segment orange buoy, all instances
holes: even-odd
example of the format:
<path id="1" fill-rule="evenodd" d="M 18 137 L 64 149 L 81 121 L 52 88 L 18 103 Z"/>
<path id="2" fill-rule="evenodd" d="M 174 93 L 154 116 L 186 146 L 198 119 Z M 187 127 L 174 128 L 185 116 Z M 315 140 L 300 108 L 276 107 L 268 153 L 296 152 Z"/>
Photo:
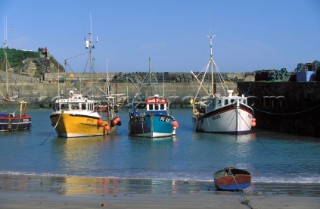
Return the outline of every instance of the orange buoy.
<path id="1" fill-rule="evenodd" d="M 255 127 L 256 126 L 256 122 L 254 121 L 252 121 L 251 126 L 251 127 Z"/>
<path id="2" fill-rule="evenodd" d="M 117 125 L 118 122 L 116 118 L 114 119 L 113 120 L 113 124 L 116 125 Z"/>
<path id="3" fill-rule="evenodd" d="M 179 126 L 178 122 L 177 121 L 173 121 L 172 124 L 173 127 L 178 128 Z"/>
<path id="4" fill-rule="evenodd" d="M 107 132 L 108 131 L 110 130 L 110 126 L 106 125 L 105 124 L 104 128 Z"/>
<path id="5" fill-rule="evenodd" d="M 103 122 L 104 121 L 100 118 L 99 120 L 98 118 L 97 124 L 98 126 L 102 126 Z"/>
<path id="6" fill-rule="evenodd" d="M 252 122 L 256 122 L 256 118 L 252 118 Z"/>

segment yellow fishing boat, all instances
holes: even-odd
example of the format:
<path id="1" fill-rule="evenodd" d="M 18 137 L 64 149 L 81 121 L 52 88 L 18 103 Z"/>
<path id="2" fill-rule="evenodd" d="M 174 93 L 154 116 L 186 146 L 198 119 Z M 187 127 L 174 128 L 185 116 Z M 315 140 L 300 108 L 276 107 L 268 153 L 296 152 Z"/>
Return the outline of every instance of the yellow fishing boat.
<path id="1" fill-rule="evenodd" d="M 68 98 L 60 98 L 60 95 L 58 95 L 58 99 L 54 101 L 53 108 L 53 112 L 50 116 L 51 123 L 54 128 L 59 136 L 66 137 L 73 137 L 96 136 L 110 134 L 115 132 L 117 125 L 121 125 L 120 118 L 115 115 L 117 111 L 116 98 L 109 95 L 111 94 L 106 94 L 107 103 L 105 105 L 101 105 L 99 101 L 86 97 L 81 94 L 75 93 L 71 90 Z M 93 73 L 93 67 L 92 50 L 94 47 L 92 39 L 92 30 L 89 33 L 90 38 L 86 42 L 86 46 L 89 50 L 90 64 L 91 73 Z M 60 92 L 59 85 L 58 81 L 58 92 Z M 90 18 L 91 21 L 91 15 Z"/>
<path id="2" fill-rule="evenodd" d="M 76 94 L 72 91 L 70 91 L 70 96 L 66 99 L 57 99 L 54 104 L 53 108 L 54 110 L 50 116 L 51 123 L 54 128 L 59 136 L 66 137 L 73 137 L 94 136 L 110 134 L 114 133 L 117 125 L 121 125 L 120 118 L 114 115 L 114 108 L 113 103 L 110 99 L 110 102 L 102 108 L 101 107 L 96 100 L 90 99 L 80 94 Z M 105 113 L 106 117 L 103 118 L 101 115 Z"/>

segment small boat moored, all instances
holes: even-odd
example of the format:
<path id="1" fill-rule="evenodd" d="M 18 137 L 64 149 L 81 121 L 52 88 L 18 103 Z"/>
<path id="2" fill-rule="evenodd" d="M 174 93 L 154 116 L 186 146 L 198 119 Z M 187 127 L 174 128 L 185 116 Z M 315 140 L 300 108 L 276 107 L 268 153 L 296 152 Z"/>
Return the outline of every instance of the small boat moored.
<path id="1" fill-rule="evenodd" d="M 27 108 L 27 104 L 26 102 L 22 100 L 19 105 L 20 109 L 19 115 L 14 113 L 0 113 L 0 132 L 13 131 L 27 130 L 30 129 L 31 125 L 31 116 L 26 114 Z"/>
<path id="2" fill-rule="evenodd" d="M 175 119 L 169 112 L 168 108 L 169 108 L 168 100 L 160 95 L 155 95 L 148 98 L 145 103 L 131 104 L 129 106 L 129 135 L 131 136 L 146 137 L 150 138 L 163 137 L 169 137 L 174 136 L 176 132 L 176 128 L 178 128 L 178 123 Z M 140 105 L 143 109 L 144 107 L 144 111 L 140 112 L 137 110 Z"/>
<path id="3" fill-rule="evenodd" d="M 66 99 L 57 99 L 53 106 L 53 112 L 50 116 L 51 122 L 58 135 L 62 137 L 75 137 L 94 136 L 98 136 L 111 134 L 116 131 L 116 126 L 122 125 L 119 117 L 115 116 L 114 105 L 114 101 L 110 101 L 109 106 L 106 106 L 106 114 L 107 116 L 103 118 L 101 108 L 96 100 L 88 98 L 80 94 L 77 94 L 70 90 L 70 97 Z"/>
<path id="4" fill-rule="evenodd" d="M 254 117 L 254 111 L 248 104 L 246 96 L 242 95 L 234 94 L 233 90 L 229 89 L 220 72 L 213 58 L 212 49 L 212 34 L 210 37 L 210 61 L 203 72 L 196 74 L 191 71 L 192 74 L 199 84 L 197 93 L 192 102 L 193 106 L 192 121 L 194 129 L 197 132 L 215 133 L 238 134 L 245 134 L 250 133 L 252 127 L 256 126 L 256 120 Z M 205 79 L 208 73 L 209 75 L 209 67 L 210 71 L 211 82 L 207 82 L 211 86 L 203 86 L 206 84 Z M 219 90 L 223 92 L 218 93 L 217 83 L 221 86 Z M 217 72 L 217 76 L 214 75 L 214 71 Z M 206 96 L 201 96 L 204 92 Z M 214 82 L 216 78 L 217 82 Z"/>
<path id="5" fill-rule="evenodd" d="M 230 167 L 228 167 L 214 173 L 213 176 L 215 185 L 219 191 L 220 190 L 237 191 L 242 190 L 250 186 L 251 184 L 251 174 L 247 170 Z"/>

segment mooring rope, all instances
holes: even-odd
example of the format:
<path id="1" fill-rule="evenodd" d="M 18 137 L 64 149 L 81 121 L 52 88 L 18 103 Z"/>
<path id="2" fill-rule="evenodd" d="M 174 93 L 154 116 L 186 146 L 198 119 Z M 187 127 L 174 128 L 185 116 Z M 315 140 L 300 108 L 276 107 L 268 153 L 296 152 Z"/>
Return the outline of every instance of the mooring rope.
<path id="1" fill-rule="evenodd" d="M 54 127 L 55 130 L 59 122 L 62 115 L 63 115 L 64 111 L 62 111 L 59 117 L 55 126 Z"/>
<path id="2" fill-rule="evenodd" d="M 63 111 L 62 111 L 58 119 L 56 124 L 55 124 L 54 128 L 55 130 L 57 126 L 63 113 L 65 112 Z M 43 140 L 45 141 L 41 141 L 43 142 L 39 144 L 41 145 L 44 144 L 46 141 L 53 133 L 51 133 Z"/>
<path id="3" fill-rule="evenodd" d="M 237 187 L 239 192 L 240 192 L 240 194 L 243 199 L 241 202 L 241 204 L 243 204 L 250 208 L 251 209 L 255 209 L 250 205 L 250 201 L 249 199 L 245 197 L 245 194 L 243 190 L 241 190 L 235 178 L 235 177 L 231 171 L 231 170 L 229 167 L 227 170 L 227 174 L 232 176 L 233 179 L 236 184 Z"/>
<path id="4" fill-rule="evenodd" d="M 316 109 L 320 107 L 320 105 L 317 105 L 315 106 L 301 111 L 289 113 L 275 113 L 262 110 L 258 109 L 255 109 L 255 111 L 256 111 L 272 115 L 279 115 L 283 116 L 290 115 L 295 115 L 303 113 Z"/>

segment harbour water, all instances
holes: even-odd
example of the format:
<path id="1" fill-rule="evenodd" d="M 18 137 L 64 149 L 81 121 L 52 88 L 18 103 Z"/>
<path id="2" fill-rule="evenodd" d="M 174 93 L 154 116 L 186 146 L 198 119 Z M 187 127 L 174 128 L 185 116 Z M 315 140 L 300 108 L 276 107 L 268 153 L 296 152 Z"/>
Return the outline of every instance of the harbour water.
<path id="1" fill-rule="evenodd" d="M 172 138 L 149 140 L 151 139 L 128 137 L 128 115 L 126 110 L 121 110 L 119 114 L 123 125 L 118 127 L 116 135 L 67 139 L 58 137 L 51 125 L 49 117 L 51 110 L 47 109 L 35 109 L 28 112 L 32 117 L 32 127 L 30 131 L 0 133 L 0 175 L 17 175 L 55 177 L 98 178 L 143 179 L 189 181 L 213 181 L 212 175 L 216 170 L 229 166 L 247 169 L 252 173 L 254 183 L 320 183 L 320 140 L 316 138 L 298 136 L 258 130 L 253 130 L 251 134 L 245 135 L 226 135 L 202 133 L 197 133 L 192 130 L 191 109 L 172 109 L 173 114 L 179 123 L 176 136 Z"/>

